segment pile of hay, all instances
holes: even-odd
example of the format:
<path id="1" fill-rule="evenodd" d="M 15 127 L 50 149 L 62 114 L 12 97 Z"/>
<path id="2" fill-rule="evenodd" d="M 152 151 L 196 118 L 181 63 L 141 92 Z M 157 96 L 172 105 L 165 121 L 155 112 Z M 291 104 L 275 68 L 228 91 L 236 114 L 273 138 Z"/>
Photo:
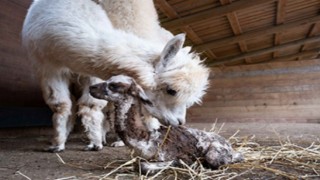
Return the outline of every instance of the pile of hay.
<path id="1" fill-rule="evenodd" d="M 142 175 L 133 170 L 133 166 L 141 160 L 139 157 L 134 157 L 130 160 L 126 161 L 115 161 L 108 164 L 104 167 L 108 173 L 100 175 L 89 174 L 82 179 L 99 179 L 103 180 L 108 179 L 230 179 L 310 179 L 320 179 L 320 144 L 319 140 L 311 144 L 307 147 L 303 147 L 290 142 L 289 137 L 284 143 L 279 139 L 278 145 L 264 146 L 256 142 L 254 136 L 250 137 L 238 137 L 236 133 L 228 139 L 237 151 L 242 152 L 245 158 L 245 161 L 241 163 L 225 165 L 221 167 L 217 170 L 205 169 L 200 163 L 196 162 L 190 166 L 186 165 L 180 168 L 174 167 L 166 167 L 156 174 L 150 175 Z"/>

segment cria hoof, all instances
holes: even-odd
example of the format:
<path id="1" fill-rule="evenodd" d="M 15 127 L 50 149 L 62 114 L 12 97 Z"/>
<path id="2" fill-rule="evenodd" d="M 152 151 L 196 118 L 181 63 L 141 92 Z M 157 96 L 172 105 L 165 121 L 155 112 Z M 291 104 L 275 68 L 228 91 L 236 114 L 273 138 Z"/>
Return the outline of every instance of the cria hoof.
<path id="1" fill-rule="evenodd" d="M 102 146 L 92 145 L 94 146 L 86 146 L 84 149 L 84 151 L 98 151 L 102 150 Z"/>
<path id="2" fill-rule="evenodd" d="M 65 150 L 63 149 L 62 149 L 57 146 L 51 146 L 53 147 L 45 148 L 44 150 L 45 152 L 49 152 L 54 153 L 62 152 Z"/>
<path id="3" fill-rule="evenodd" d="M 121 140 L 114 142 L 111 144 L 111 147 L 120 147 L 125 146 L 124 142 Z"/>

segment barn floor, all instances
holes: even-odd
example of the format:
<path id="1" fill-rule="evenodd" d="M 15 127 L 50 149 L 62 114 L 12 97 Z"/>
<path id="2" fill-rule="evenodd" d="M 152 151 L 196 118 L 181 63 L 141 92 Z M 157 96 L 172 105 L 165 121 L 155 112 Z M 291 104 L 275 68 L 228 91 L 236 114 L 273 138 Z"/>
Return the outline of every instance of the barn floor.
<path id="1" fill-rule="evenodd" d="M 32 179 L 96 179 L 92 176 L 100 176 L 107 173 L 108 169 L 103 168 L 111 162 L 117 160 L 130 160 L 130 151 L 125 147 L 105 147 L 101 152 L 89 152 L 81 151 L 85 143 L 82 135 L 78 133 L 73 133 L 70 138 L 66 146 L 67 148 L 64 152 L 59 154 L 43 152 L 42 148 L 47 146 L 49 141 L 50 135 L 28 135 L 24 129 L 22 134 L 16 130 L 0 130 L 0 161 L 0 179 L 15 179 L 13 180 Z M 273 145 L 279 143 L 279 138 L 285 140 L 289 138 L 293 143 L 303 146 L 308 146 L 313 142 L 320 143 L 320 124 L 312 123 L 274 123 L 270 124 L 262 123 L 226 123 L 221 127 L 222 124 L 216 124 L 216 130 L 220 129 L 220 134 L 226 137 L 230 137 L 238 130 L 240 130 L 237 136 L 250 136 L 255 135 L 255 140 L 261 144 L 266 145 Z M 188 125 L 193 127 L 210 130 L 211 124 L 196 123 Z M 6 135 L 11 137 L 3 138 Z"/>

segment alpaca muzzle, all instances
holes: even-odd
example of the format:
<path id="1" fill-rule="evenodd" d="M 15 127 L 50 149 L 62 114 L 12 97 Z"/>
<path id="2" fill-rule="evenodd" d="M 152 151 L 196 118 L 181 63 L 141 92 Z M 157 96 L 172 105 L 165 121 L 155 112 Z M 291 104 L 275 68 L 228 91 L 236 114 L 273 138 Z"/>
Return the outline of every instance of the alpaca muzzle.
<path id="1" fill-rule="evenodd" d="M 90 95 L 94 97 L 94 98 L 101 99 L 105 99 L 105 96 L 109 94 L 108 93 L 106 89 L 107 85 L 106 83 L 98 83 L 100 84 L 93 85 L 89 87 L 89 89 Z"/>

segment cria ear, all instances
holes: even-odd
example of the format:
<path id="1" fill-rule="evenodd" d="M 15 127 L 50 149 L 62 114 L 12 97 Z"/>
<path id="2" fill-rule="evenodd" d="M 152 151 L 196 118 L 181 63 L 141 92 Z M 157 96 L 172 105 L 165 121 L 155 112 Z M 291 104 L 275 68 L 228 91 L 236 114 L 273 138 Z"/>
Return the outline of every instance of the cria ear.
<path id="1" fill-rule="evenodd" d="M 153 106 L 152 102 L 150 101 L 148 97 L 145 93 L 141 86 L 136 83 L 135 80 L 132 79 L 132 83 L 130 88 L 129 91 L 130 94 L 135 97 L 138 97 L 140 101 L 144 104 L 151 106 Z"/>
<path id="2" fill-rule="evenodd" d="M 156 66 L 156 71 L 158 72 L 162 71 L 173 58 L 174 57 L 175 57 L 178 52 L 182 47 L 184 43 L 185 39 L 185 34 L 183 33 L 178 35 L 177 35 L 169 41 L 165 47 L 160 56 L 160 59 Z"/>

